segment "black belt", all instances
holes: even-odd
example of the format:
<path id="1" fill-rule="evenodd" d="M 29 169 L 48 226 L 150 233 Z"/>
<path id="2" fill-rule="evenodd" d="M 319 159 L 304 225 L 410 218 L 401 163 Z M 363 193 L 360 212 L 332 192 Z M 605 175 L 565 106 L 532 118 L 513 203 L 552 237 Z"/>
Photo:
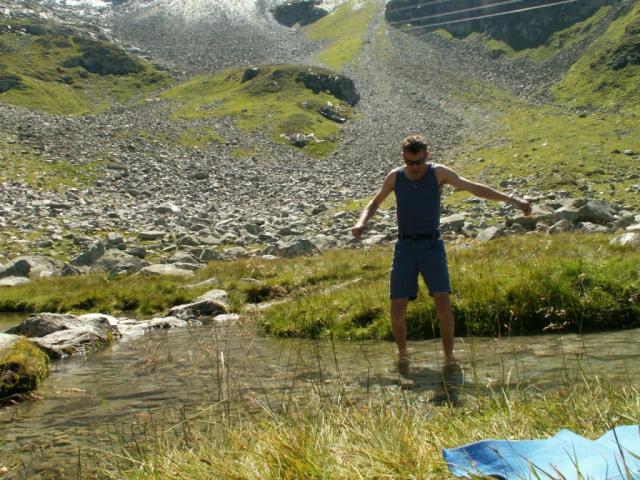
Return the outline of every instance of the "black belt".
<path id="1" fill-rule="evenodd" d="M 440 233 L 438 232 L 434 232 L 436 233 L 414 234 L 403 234 L 399 235 L 399 239 L 404 240 L 434 240 L 439 238 L 440 237 Z"/>

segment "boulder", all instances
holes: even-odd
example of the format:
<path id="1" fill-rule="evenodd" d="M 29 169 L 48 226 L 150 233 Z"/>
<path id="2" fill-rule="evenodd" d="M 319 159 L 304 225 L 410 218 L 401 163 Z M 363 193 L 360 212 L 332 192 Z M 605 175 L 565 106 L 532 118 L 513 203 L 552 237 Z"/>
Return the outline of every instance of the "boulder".
<path id="1" fill-rule="evenodd" d="M 162 214 L 177 214 L 181 212 L 180 208 L 172 203 L 168 202 L 166 202 L 159 205 L 155 208 L 155 211 Z"/>
<path id="2" fill-rule="evenodd" d="M 568 232 L 574 230 L 574 226 L 572 222 L 566 219 L 561 219 L 552 225 L 547 229 L 547 233 L 550 234 L 565 232 Z"/>
<path id="3" fill-rule="evenodd" d="M 553 221 L 557 223 L 563 220 L 565 220 L 572 224 L 578 220 L 579 214 L 579 210 L 575 208 L 571 207 L 562 207 L 554 211 L 553 216 Z"/>
<path id="4" fill-rule="evenodd" d="M 187 304 L 179 305 L 171 308 L 168 313 L 168 316 L 176 317 L 182 320 L 196 319 L 204 317 L 212 318 L 218 315 L 227 313 L 227 305 L 218 301 L 205 299 Z"/>
<path id="5" fill-rule="evenodd" d="M 45 354 L 27 340 L 20 336 L 0 333 L 0 402 L 16 394 L 26 393 L 36 389 L 49 373 L 49 359 Z"/>
<path id="6" fill-rule="evenodd" d="M 62 270 L 64 263 L 47 256 L 41 255 L 31 255 L 18 257 L 14 260 L 24 260 L 30 265 L 29 276 L 33 278 L 36 277 L 45 277 L 55 275 L 59 275 Z"/>
<path id="7" fill-rule="evenodd" d="M 466 216 L 462 214 L 455 214 L 450 216 L 442 217 L 440 221 L 440 230 L 443 232 L 453 232 L 457 233 L 461 231 L 465 223 Z"/>
<path id="8" fill-rule="evenodd" d="M 188 326 L 188 322 L 186 320 L 180 319 L 174 316 L 169 316 L 167 317 L 155 318 L 148 322 L 148 329 L 153 329 L 155 330 L 160 329 L 183 328 Z"/>
<path id="9" fill-rule="evenodd" d="M 7 277 L 0 279 L 0 287 L 13 287 L 21 285 L 28 283 L 30 283 L 30 279 L 26 277 L 16 277 L 10 276 L 12 277 Z"/>
<path id="10" fill-rule="evenodd" d="M 185 276 L 189 276 L 194 275 L 192 271 L 184 269 L 180 269 L 173 264 L 155 264 L 157 265 L 152 265 L 142 268 L 139 273 L 146 275 L 168 275 Z"/>
<path id="11" fill-rule="evenodd" d="M 274 18 L 281 24 L 288 27 L 291 27 L 297 24 L 301 26 L 305 26 L 315 22 L 328 14 L 328 11 L 319 7 L 322 2 L 321 0 L 293 0 L 277 5 L 272 11 Z"/>
<path id="12" fill-rule="evenodd" d="M 237 322 L 240 318 L 240 315 L 235 313 L 231 313 L 229 314 L 224 314 L 218 315 L 213 318 L 213 322 L 218 324 L 233 323 Z"/>
<path id="13" fill-rule="evenodd" d="M 95 242 L 88 251 L 78 255 L 71 260 L 70 263 L 73 266 L 78 267 L 87 266 L 91 266 L 97 262 L 105 253 L 105 248 L 103 242 Z"/>
<path id="14" fill-rule="evenodd" d="M 107 347 L 113 343 L 113 336 L 110 330 L 101 329 L 89 324 L 84 326 L 70 329 L 57 331 L 43 337 L 35 337 L 30 340 L 44 351 L 51 359 L 57 359 L 69 356 L 83 355 L 101 350 Z"/>
<path id="15" fill-rule="evenodd" d="M 315 254 L 319 252 L 318 248 L 309 240 L 302 238 L 295 237 L 293 238 L 285 238 L 278 241 L 274 247 L 268 249 L 265 253 L 270 254 L 274 254 L 283 257 L 290 257 Z"/>
<path id="16" fill-rule="evenodd" d="M 481 241 L 488 241 L 505 235 L 505 230 L 506 228 L 503 224 L 498 226 L 491 226 L 480 231 L 476 236 L 476 240 Z"/>
<path id="17" fill-rule="evenodd" d="M 18 325 L 9 329 L 6 333 L 22 335 L 26 337 L 45 337 L 53 333 L 60 331 L 89 328 L 97 330 L 102 330 L 117 334 L 116 327 L 111 324 L 110 317 L 105 315 L 87 315 L 79 317 L 74 315 L 67 314 L 47 313 L 32 314 L 31 316 Z"/>
<path id="18" fill-rule="evenodd" d="M 201 295 L 195 299 L 195 302 L 206 301 L 211 301 L 218 302 L 227 306 L 229 305 L 229 297 L 227 292 L 223 290 L 217 289 L 213 289 Z"/>
<path id="19" fill-rule="evenodd" d="M 131 274 L 137 273 L 143 268 L 149 266 L 150 264 L 138 257 L 119 250 L 108 250 L 93 266 L 91 271 L 100 272 L 107 272 L 112 276 L 114 276 L 122 273 Z"/>
<path id="20" fill-rule="evenodd" d="M 640 249 L 640 232 L 628 232 L 630 233 L 625 233 L 617 236 L 609 242 L 613 245 L 628 246 L 632 246 Z"/>
<path id="21" fill-rule="evenodd" d="M 598 200 L 590 200 L 578 210 L 578 216 L 577 220 L 580 222 L 588 222 L 600 225 L 603 225 L 615 221 L 615 218 L 611 209 L 610 205 L 606 202 Z"/>
<path id="22" fill-rule="evenodd" d="M 162 239 L 166 234 L 167 233 L 163 231 L 153 230 L 146 230 L 148 231 L 143 231 L 138 234 L 138 238 L 141 240 L 146 241 L 150 241 Z"/>
<path id="23" fill-rule="evenodd" d="M 30 272 L 31 266 L 28 262 L 22 259 L 23 260 L 14 260 L 8 264 L 4 266 L 0 266 L 0 279 L 8 277 L 28 277 Z"/>
<path id="24" fill-rule="evenodd" d="M 328 91 L 335 97 L 346 102 L 351 106 L 355 106 L 358 102 L 360 98 L 354 83 L 351 79 L 334 73 L 329 71 L 310 67 L 305 71 L 298 73 L 296 77 L 296 81 L 302 82 L 306 88 L 310 89 L 316 94 L 321 92 Z"/>

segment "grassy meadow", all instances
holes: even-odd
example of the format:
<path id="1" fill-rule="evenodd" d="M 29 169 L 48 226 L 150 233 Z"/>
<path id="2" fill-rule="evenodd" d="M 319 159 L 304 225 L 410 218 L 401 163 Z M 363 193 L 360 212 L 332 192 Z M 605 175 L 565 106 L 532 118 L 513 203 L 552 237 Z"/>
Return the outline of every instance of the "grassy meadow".
<path id="1" fill-rule="evenodd" d="M 211 287 L 183 288 L 187 285 L 215 277 L 219 287 L 229 292 L 233 310 L 241 311 L 247 303 L 277 302 L 258 316 L 258 326 L 264 333 L 276 336 L 359 339 L 391 339 L 388 311 L 388 279 L 392 250 L 390 245 L 370 248 L 328 251 L 319 256 L 272 260 L 254 258 L 225 262 L 213 262 L 190 279 L 131 276 L 112 279 L 102 275 L 33 280 L 30 284 L 0 290 L 0 311 L 106 312 L 134 311 L 142 315 L 158 314 L 174 305 L 188 302 Z M 540 333 L 544 331 L 593 331 L 640 326 L 640 252 L 630 247 L 610 246 L 611 235 L 560 234 L 556 236 L 530 235 L 503 238 L 485 243 L 473 242 L 448 245 L 448 258 L 454 291 L 453 306 L 457 318 L 456 333 L 460 335 L 499 336 Z M 422 288 L 419 298 L 411 304 L 408 312 L 409 338 L 416 339 L 437 337 L 437 321 L 433 304 Z"/>

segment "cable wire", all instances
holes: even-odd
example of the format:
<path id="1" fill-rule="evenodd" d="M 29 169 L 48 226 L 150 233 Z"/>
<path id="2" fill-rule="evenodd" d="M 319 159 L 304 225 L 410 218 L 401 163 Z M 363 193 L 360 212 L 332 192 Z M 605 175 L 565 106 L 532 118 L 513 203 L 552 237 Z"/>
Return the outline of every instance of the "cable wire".
<path id="1" fill-rule="evenodd" d="M 433 23 L 425 25 L 413 26 L 412 27 L 402 28 L 402 31 L 408 31 L 416 29 L 426 28 L 470 21 L 492 17 L 505 15 L 550 7 L 563 4 L 573 3 L 581 0 L 562 0 L 564 1 L 553 2 L 553 3 L 518 9 L 505 12 L 501 12 L 473 17 L 462 19 L 452 20 L 444 22 Z"/>
<path id="2" fill-rule="evenodd" d="M 501 2 L 473 7 L 447 12 L 435 14 L 430 15 L 421 17 L 415 17 L 408 20 L 412 21 L 416 21 L 445 16 L 451 15 L 489 8 L 522 2 L 523 0 L 508 0 Z M 396 24 L 407 23 L 407 21 L 393 21 L 388 23 L 392 25 Z"/>

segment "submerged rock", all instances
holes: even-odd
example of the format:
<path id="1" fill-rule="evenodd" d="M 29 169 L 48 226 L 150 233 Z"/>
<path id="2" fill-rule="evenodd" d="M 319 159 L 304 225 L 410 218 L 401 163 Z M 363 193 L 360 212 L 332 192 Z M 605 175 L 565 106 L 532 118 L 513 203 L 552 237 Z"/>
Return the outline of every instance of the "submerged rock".
<path id="1" fill-rule="evenodd" d="M 328 11 L 319 7 L 322 2 L 321 0 L 292 0 L 275 7 L 272 11 L 274 17 L 280 24 L 291 27 L 297 24 L 304 26 L 316 22 L 328 14 Z"/>

